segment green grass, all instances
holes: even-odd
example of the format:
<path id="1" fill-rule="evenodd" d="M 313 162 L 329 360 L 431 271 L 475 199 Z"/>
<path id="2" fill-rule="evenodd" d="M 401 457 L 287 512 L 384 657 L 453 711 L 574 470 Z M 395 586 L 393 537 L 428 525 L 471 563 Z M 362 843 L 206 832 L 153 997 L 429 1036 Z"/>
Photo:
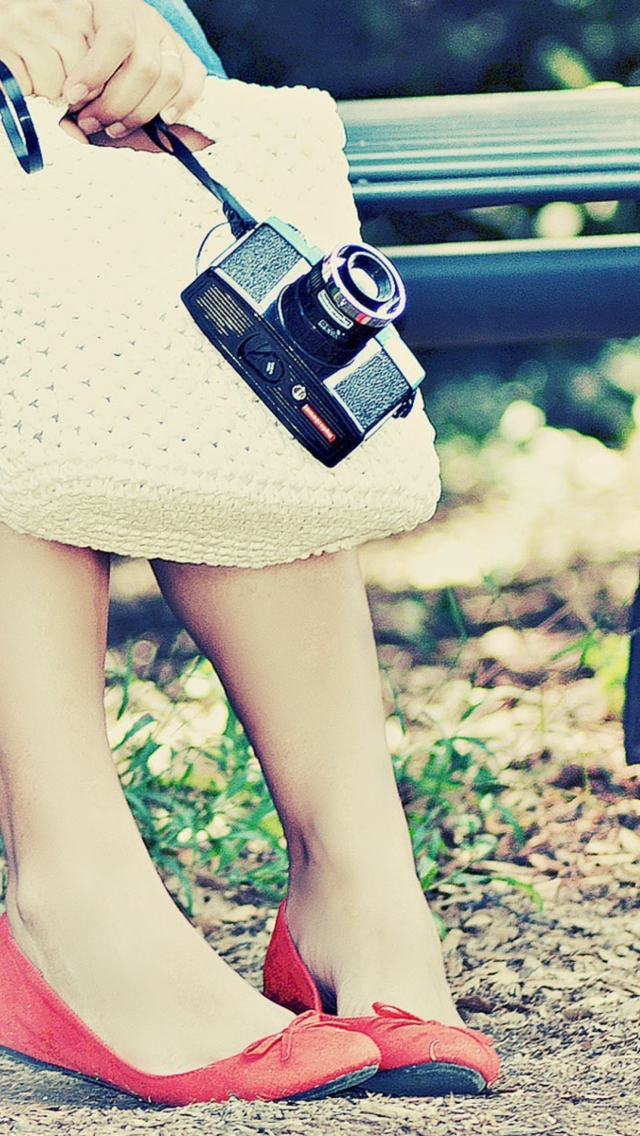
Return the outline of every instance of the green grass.
<path id="1" fill-rule="evenodd" d="M 129 803 L 154 862 L 188 911 L 192 905 L 192 880 L 199 869 L 213 870 L 225 887 L 249 887 L 274 901 L 286 890 L 286 848 L 283 832 L 254 753 L 209 663 L 201 659 L 192 664 L 170 685 L 170 698 L 151 681 L 136 678 L 129 651 L 126 663 L 109 670 L 110 714 L 117 768 Z M 497 845 L 496 827 L 508 827 L 519 842 L 523 835 L 515 817 L 500 803 L 503 789 L 488 747 L 469 727 L 475 707 L 466 710 L 455 737 L 443 732 L 427 746 L 410 747 L 401 710 L 396 703 L 394 718 L 399 736 L 394 765 L 411 832 L 419 877 L 425 890 L 464 884 L 472 873 L 477 882 L 479 863 L 492 855 Z M 144 705 L 159 702 L 160 710 L 144 711 Z"/>
<path id="2" fill-rule="evenodd" d="M 227 887 L 250 883 L 266 895 L 277 895 L 286 877 L 286 854 L 283 833 L 258 763 L 241 725 L 225 698 L 208 661 L 199 659 L 178 678 L 179 695 L 174 692 L 163 714 L 136 713 L 136 703 L 154 691 L 154 684 L 137 680 L 129 663 L 123 668 L 108 671 L 108 688 L 118 691 L 120 700 L 114 725 L 125 722 L 127 727 L 113 746 L 117 769 L 127 799 L 149 852 L 165 879 L 173 877 L 179 899 L 188 911 L 192 907 L 192 875 L 200 868 L 214 866 Z M 214 707 L 220 729 L 202 745 L 191 737 L 183 741 L 185 710 L 194 704 L 210 711 Z M 201 686 L 197 697 L 189 696 L 195 682 Z M 166 742 L 175 733 L 176 742 Z"/>

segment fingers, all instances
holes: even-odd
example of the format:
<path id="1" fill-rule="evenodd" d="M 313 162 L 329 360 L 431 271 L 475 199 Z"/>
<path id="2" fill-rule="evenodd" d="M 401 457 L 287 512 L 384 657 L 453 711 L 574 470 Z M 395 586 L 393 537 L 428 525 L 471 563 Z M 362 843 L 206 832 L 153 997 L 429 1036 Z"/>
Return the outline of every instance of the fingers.
<path id="1" fill-rule="evenodd" d="M 92 32 L 91 9 L 86 0 L 73 0 L 63 3 L 59 0 L 39 0 L 37 7 L 27 3 L 24 7 L 24 17 L 28 25 L 27 40 L 28 66 L 35 92 L 50 98 L 60 98 L 67 74 L 87 53 Z"/>
<path id="2" fill-rule="evenodd" d="M 58 89 L 54 97 L 58 98 L 62 95 L 64 84 L 68 75 L 86 56 L 89 49 L 89 42 L 81 30 L 82 29 L 68 29 L 67 34 L 52 46 L 56 50 L 59 62 L 61 78 Z"/>
<path id="3" fill-rule="evenodd" d="M 70 73 L 64 90 L 73 107 L 82 104 L 77 123 L 89 135 L 105 128 L 111 137 L 124 137 L 164 110 L 174 122 L 196 101 L 201 93 L 206 75 L 205 67 L 164 19 L 148 4 L 141 2 L 132 5 L 131 0 L 110 1 L 94 0 L 95 39 L 85 60 Z"/>
<path id="4" fill-rule="evenodd" d="M 34 93 L 34 87 L 29 73 L 24 61 L 21 56 L 0 46 L 0 58 L 10 70 L 16 79 L 22 91 L 26 95 L 30 95 Z"/>
<path id="5" fill-rule="evenodd" d="M 60 97 L 66 74 L 88 51 L 87 35 L 92 33 L 89 4 L 82 0 L 23 0 L 20 4 L 0 0 L 0 56 L 13 73 L 25 94 L 37 94 L 52 98 Z"/>
<path id="6" fill-rule="evenodd" d="M 177 122 L 197 100 L 203 89 L 206 70 L 198 58 L 153 6 L 143 0 L 0 0 L 0 56 L 14 73 L 25 94 L 37 94 L 56 99 L 63 93 L 85 133 L 92 134 L 107 128 L 113 138 L 127 135 L 162 112 L 167 122 Z"/>
<path id="7" fill-rule="evenodd" d="M 68 74 L 62 91 L 72 107 L 87 101 L 93 95 L 102 91 L 123 64 L 127 62 L 136 46 L 136 24 L 131 12 L 127 11 L 127 5 L 114 4 L 111 12 L 102 11 L 96 7 L 94 11 L 94 33 L 89 51 Z"/>
<path id="8" fill-rule="evenodd" d="M 19 55 L 8 52 L 1 53 L 3 60 L 12 72 L 19 84 L 23 93 L 27 95 L 36 94 L 54 99 L 60 96 L 66 73 L 64 65 L 58 52 L 52 46 L 40 44 L 36 45 L 28 44 L 23 54 Z"/>
<path id="9" fill-rule="evenodd" d="M 110 137 L 121 137 L 148 122 L 162 109 L 179 97 L 184 81 L 184 67 L 182 55 L 174 46 L 169 46 L 168 41 L 160 48 L 158 69 L 156 81 L 150 88 L 146 96 L 128 113 L 121 111 L 117 122 L 106 128 Z"/>
<path id="10" fill-rule="evenodd" d="M 172 99 L 160 111 L 162 117 L 167 124 L 178 122 L 185 116 L 188 111 L 198 100 L 203 90 L 207 74 L 207 69 L 200 59 L 188 49 L 182 56 L 183 73 L 181 86 Z"/>
<path id="11" fill-rule="evenodd" d="M 25 66 L 29 76 L 30 86 L 24 93 L 36 93 L 51 99 L 58 99 L 61 95 L 68 71 L 87 53 L 88 43 L 81 34 L 69 34 L 59 42 L 40 43 L 29 45 Z"/>
<path id="12" fill-rule="evenodd" d="M 135 45 L 126 61 L 108 82 L 100 96 L 84 107 L 78 118 L 80 127 L 91 132 L 91 127 L 96 122 L 113 137 L 120 137 L 137 128 L 156 114 L 179 90 L 182 84 L 183 68 L 180 53 L 171 47 L 171 54 L 163 54 L 167 50 L 159 42 L 153 51 L 143 45 Z"/>
<path id="13" fill-rule="evenodd" d="M 60 56 L 57 51 L 49 46 L 39 45 L 37 49 L 31 50 L 28 57 L 28 68 L 33 89 L 36 93 L 53 99 L 59 97 L 65 78 L 65 71 Z"/>
<path id="14" fill-rule="evenodd" d="M 156 81 L 147 94 L 129 113 L 120 112 L 117 122 L 107 127 L 107 134 L 112 137 L 123 137 L 148 122 L 160 112 L 166 123 L 178 122 L 198 99 L 202 91 L 207 70 L 197 57 L 176 37 L 173 42 L 166 40 L 159 50 L 160 67 Z"/>

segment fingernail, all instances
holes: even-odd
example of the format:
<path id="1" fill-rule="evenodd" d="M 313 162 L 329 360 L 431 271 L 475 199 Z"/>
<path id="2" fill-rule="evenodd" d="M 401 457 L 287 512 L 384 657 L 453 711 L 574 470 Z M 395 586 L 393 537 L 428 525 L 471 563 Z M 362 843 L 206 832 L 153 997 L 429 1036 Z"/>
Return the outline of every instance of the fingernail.
<path id="1" fill-rule="evenodd" d="M 129 131 L 123 123 L 116 122 L 106 128 L 106 132 L 108 136 L 115 139 L 121 137 Z"/>
<path id="2" fill-rule="evenodd" d="M 165 124 L 170 125 L 176 122 L 178 117 L 179 112 L 177 106 L 171 105 L 163 110 L 160 115 Z"/>
<path id="3" fill-rule="evenodd" d="M 90 117 L 78 119 L 78 125 L 83 132 L 88 135 L 94 134 L 102 131 L 103 127 L 101 123 L 97 119 Z"/>
<path id="4" fill-rule="evenodd" d="M 65 96 L 70 105 L 74 105 L 85 100 L 89 94 L 89 90 L 87 86 L 83 84 L 77 84 L 66 90 Z"/>

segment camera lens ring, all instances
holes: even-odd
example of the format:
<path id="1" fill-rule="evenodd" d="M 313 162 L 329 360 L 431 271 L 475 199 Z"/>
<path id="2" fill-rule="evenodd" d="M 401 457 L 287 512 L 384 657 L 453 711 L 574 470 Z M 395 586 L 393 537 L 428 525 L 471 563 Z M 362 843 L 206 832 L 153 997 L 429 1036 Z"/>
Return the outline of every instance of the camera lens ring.
<path id="1" fill-rule="evenodd" d="M 318 367 L 334 370 L 351 362 L 366 343 L 401 315 L 406 306 L 406 291 L 397 270 L 385 256 L 372 246 L 357 241 L 336 247 L 285 287 L 278 299 L 278 320 L 300 351 Z"/>
<path id="2" fill-rule="evenodd" d="M 387 257 L 371 245 L 355 242 L 351 244 L 338 246 L 322 260 L 322 276 L 327 294 L 337 309 L 361 325 L 369 325 L 380 328 L 397 319 L 406 307 L 406 292 L 400 275 Z M 362 286 L 363 276 L 370 285 L 370 291 Z"/>
<path id="3" fill-rule="evenodd" d="M 358 249 L 350 254 L 346 265 L 346 269 L 350 280 L 350 286 L 356 298 L 365 304 L 370 303 L 378 309 L 384 303 L 395 298 L 395 282 L 390 276 L 385 265 L 380 262 L 379 258 L 372 258 L 368 252 Z"/>

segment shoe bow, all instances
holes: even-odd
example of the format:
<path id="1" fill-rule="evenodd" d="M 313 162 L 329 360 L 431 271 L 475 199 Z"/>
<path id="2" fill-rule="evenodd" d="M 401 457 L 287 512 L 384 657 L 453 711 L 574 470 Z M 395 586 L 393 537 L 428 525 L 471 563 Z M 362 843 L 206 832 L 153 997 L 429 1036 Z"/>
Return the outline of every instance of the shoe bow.
<path id="1" fill-rule="evenodd" d="M 376 1015 L 390 1021 L 391 1026 L 395 1025 L 399 1027 L 407 1024 L 414 1023 L 423 1025 L 427 1024 L 442 1027 L 443 1023 L 433 1020 L 427 1020 L 396 1006 L 380 1002 L 375 1002 L 372 1007 Z M 463 1026 L 447 1026 L 446 1028 L 475 1038 L 491 1045 L 493 1041 L 492 1037 L 479 1031 L 469 1029 Z"/>
<path id="2" fill-rule="evenodd" d="M 311 1010 L 295 1017 L 291 1023 L 280 1032 L 265 1037 L 249 1044 L 243 1052 L 244 1056 L 257 1058 L 264 1055 L 276 1047 L 281 1046 L 281 1058 L 283 1062 L 288 1061 L 293 1051 L 293 1044 L 296 1036 L 306 1030 L 325 1025 L 326 1023 L 319 1012 Z"/>

